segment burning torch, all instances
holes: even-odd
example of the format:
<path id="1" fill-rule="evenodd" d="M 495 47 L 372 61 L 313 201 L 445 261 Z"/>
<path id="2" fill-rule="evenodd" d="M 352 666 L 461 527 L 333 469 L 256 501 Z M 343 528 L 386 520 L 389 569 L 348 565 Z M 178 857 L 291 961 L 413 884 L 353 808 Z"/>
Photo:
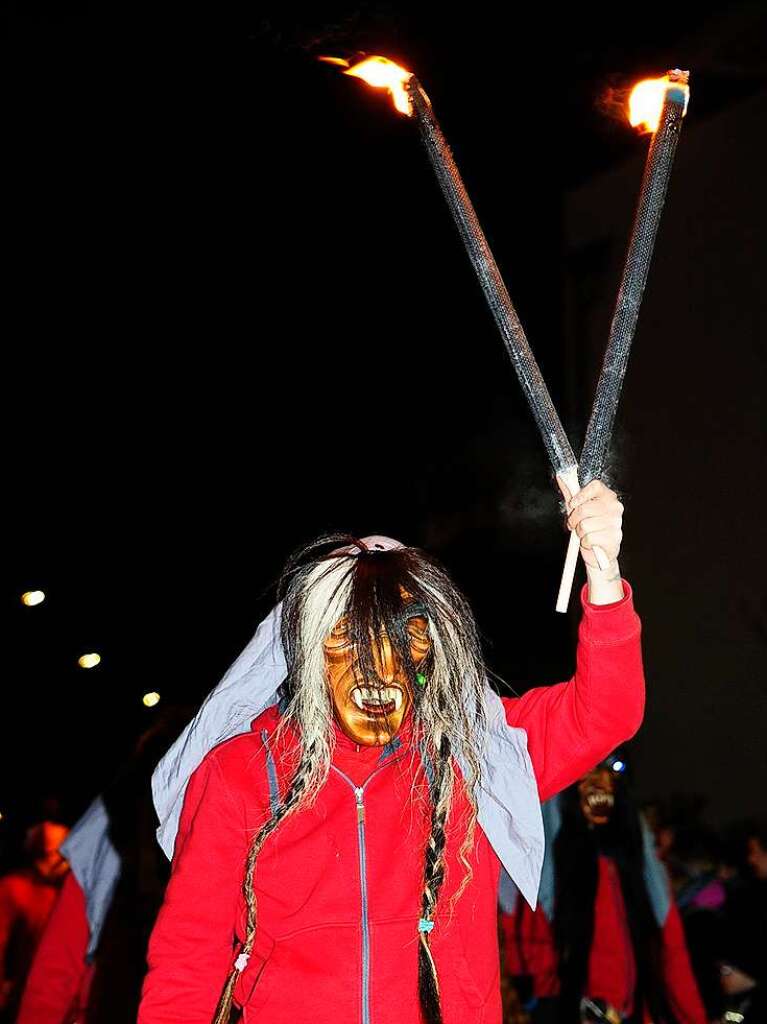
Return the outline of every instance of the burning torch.
<path id="1" fill-rule="evenodd" d="M 629 119 L 632 125 L 652 132 L 631 235 L 605 353 L 578 469 L 578 479 L 581 486 L 601 477 L 609 449 L 616 414 L 627 365 L 680 133 L 689 98 L 689 72 L 676 69 L 668 72 L 664 78 L 639 82 L 629 97 Z M 557 602 L 557 611 L 566 611 L 577 564 L 579 539 L 574 531 L 570 539 Z"/>

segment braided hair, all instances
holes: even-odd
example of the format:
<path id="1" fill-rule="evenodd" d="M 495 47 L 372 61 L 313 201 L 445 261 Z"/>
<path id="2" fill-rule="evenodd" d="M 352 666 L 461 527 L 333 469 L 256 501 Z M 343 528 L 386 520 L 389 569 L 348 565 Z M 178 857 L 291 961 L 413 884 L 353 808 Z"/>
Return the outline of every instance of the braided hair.
<path id="1" fill-rule="evenodd" d="M 435 766 L 432 796 L 431 828 L 425 851 L 424 886 L 422 897 L 421 918 L 419 922 L 418 976 L 421 1007 L 425 1024 L 441 1024 L 442 1020 L 439 996 L 439 985 L 436 967 L 430 948 L 429 938 L 440 892 L 445 876 L 446 823 L 451 803 L 452 790 L 455 776 L 448 737 L 443 735 L 439 749 L 439 756 Z"/>

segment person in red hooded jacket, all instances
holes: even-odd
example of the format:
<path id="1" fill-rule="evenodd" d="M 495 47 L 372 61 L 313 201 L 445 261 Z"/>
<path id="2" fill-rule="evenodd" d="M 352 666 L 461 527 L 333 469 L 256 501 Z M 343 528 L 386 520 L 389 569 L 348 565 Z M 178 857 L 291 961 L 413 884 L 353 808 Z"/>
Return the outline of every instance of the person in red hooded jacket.
<path id="1" fill-rule="evenodd" d="M 186 789 L 168 890 L 151 940 L 139 1024 L 222 1024 L 236 1005 L 247 1023 L 363 1024 L 498 1024 L 501 1016 L 496 916 L 500 855 L 534 899 L 542 852 L 539 799 L 555 794 L 638 729 L 644 708 L 639 626 L 630 590 L 617 569 L 623 509 L 613 492 L 595 480 L 568 502 L 569 525 L 579 533 L 587 574 L 574 678 L 503 701 L 488 690 L 471 611 L 442 568 L 424 552 L 381 538 L 365 538 L 328 553 L 328 538 L 288 565 L 279 613 L 286 672 L 279 705 L 262 712 L 248 733 L 223 742 L 204 757 Z M 184 742 L 193 742 L 198 723 L 193 722 Z"/>
<path id="2" fill-rule="evenodd" d="M 533 1024 L 578 1024 L 582 1020 L 668 1024 L 707 1024 L 708 1020 L 691 967 L 680 915 L 673 901 L 669 879 L 654 850 L 653 838 L 628 793 L 624 774 L 626 759 L 621 752 L 604 760 L 544 807 L 548 859 L 535 912 L 518 899 L 500 915 L 506 966 Z M 502 911 L 508 889 L 503 881 L 501 891 Z"/>

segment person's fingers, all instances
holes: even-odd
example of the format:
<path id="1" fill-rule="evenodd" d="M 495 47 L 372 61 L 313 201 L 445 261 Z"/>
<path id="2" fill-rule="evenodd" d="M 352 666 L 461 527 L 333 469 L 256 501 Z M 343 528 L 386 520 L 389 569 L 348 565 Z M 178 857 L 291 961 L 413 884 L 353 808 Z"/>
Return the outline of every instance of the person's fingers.
<path id="1" fill-rule="evenodd" d="M 576 495 L 570 500 L 571 511 L 577 508 L 581 505 L 587 502 L 602 499 L 606 501 L 617 501 L 617 494 L 599 480 L 593 480 L 578 491 Z"/>
<path id="2" fill-rule="evenodd" d="M 576 529 L 593 519 L 598 520 L 600 524 L 599 528 L 603 528 L 611 524 L 620 527 L 622 522 L 622 511 L 618 505 L 610 505 L 603 507 L 599 502 L 590 502 L 575 510 L 568 518 L 567 525 L 571 530 Z"/>
<path id="3" fill-rule="evenodd" d="M 581 548 L 587 550 L 592 550 L 594 546 L 600 547 L 609 558 L 615 558 L 620 548 L 620 544 L 622 537 L 620 531 L 610 528 L 590 531 L 584 531 L 583 536 L 579 535 Z"/>
<path id="4" fill-rule="evenodd" d="M 572 504 L 573 508 L 577 507 L 584 502 L 592 499 L 604 493 L 607 489 L 601 481 L 594 480 L 579 489 L 572 499 Z"/>

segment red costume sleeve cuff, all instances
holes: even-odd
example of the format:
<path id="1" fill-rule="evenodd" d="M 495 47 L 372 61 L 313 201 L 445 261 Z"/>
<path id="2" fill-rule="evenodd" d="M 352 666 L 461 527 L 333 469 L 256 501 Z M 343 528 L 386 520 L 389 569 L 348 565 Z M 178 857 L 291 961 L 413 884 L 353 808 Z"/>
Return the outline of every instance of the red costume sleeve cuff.
<path id="1" fill-rule="evenodd" d="M 588 585 L 584 585 L 581 592 L 581 600 L 583 612 L 580 628 L 581 639 L 592 644 L 610 644 L 621 643 L 638 635 L 641 629 L 640 619 L 634 608 L 632 588 L 626 580 L 621 580 L 625 596 L 619 601 L 604 605 L 594 605 L 587 600 Z"/>

